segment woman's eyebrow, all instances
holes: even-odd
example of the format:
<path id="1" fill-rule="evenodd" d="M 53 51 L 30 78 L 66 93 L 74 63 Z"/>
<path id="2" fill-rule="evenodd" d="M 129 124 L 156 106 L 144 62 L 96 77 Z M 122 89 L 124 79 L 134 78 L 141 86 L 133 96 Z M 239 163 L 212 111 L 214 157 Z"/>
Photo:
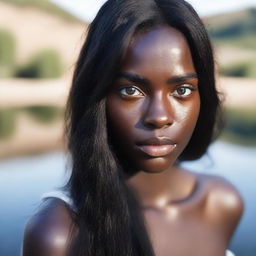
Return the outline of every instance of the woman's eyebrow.
<path id="1" fill-rule="evenodd" d="M 176 83 L 184 82 L 188 80 L 189 79 L 195 78 L 193 79 L 198 79 L 198 77 L 196 73 L 190 73 L 192 74 L 187 74 L 180 76 L 175 76 L 167 80 L 167 83 L 171 84 Z"/>
<path id="2" fill-rule="evenodd" d="M 122 72 L 118 74 L 117 78 L 119 79 L 123 78 L 132 82 L 135 83 L 147 86 L 150 85 L 150 80 L 140 75 L 132 73 L 124 72 Z M 188 80 L 189 79 L 196 79 L 198 78 L 196 73 L 192 73 L 190 74 L 186 74 L 179 76 L 175 76 L 167 80 L 167 83 L 170 84 L 184 82 Z"/>
<path id="3" fill-rule="evenodd" d="M 146 78 L 137 74 L 124 72 L 120 72 L 122 73 L 119 73 L 117 77 L 118 79 L 123 78 L 132 82 L 135 83 L 147 86 L 147 85 L 151 84 L 150 83 L 149 79 Z"/>

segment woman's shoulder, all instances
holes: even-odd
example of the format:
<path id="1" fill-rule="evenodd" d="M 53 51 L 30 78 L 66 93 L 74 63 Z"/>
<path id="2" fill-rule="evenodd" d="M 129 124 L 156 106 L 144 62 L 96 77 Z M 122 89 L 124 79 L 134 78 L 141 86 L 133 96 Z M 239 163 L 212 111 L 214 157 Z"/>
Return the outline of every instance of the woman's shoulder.
<path id="1" fill-rule="evenodd" d="M 202 185 L 202 189 L 204 196 L 204 212 L 206 219 L 209 223 L 219 225 L 226 228 L 227 235 L 232 235 L 241 217 L 243 212 L 244 206 L 243 200 L 240 194 L 233 184 L 224 178 L 220 176 L 214 175 L 196 174 Z"/>
<path id="2" fill-rule="evenodd" d="M 46 255 L 48 256 L 53 255 L 66 255 L 68 247 L 71 241 L 71 234 L 74 235 L 75 229 L 73 220 L 74 214 L 72 211 L 63 200 L 56 198 L 47 198 L 41 205 L 37 213 L 32 216 L 28 222 L 25 229 L 23 244 L 23 255 L 31 255 L 29 256 L 38 255 Z"/>
<path id="3" fill-rule="evenodd" d="M 224 210 L 231 213 L 240 213 L 243 209 L 243 200 L 240 194 L 233 184 L 229 181 L 223 177 L 215 175 L 214 175 L 197 174 L 199 178 L 203 184 L 204 189 L 206 192 L 206 206 L 209 207 L 209 211 L 211 207 L 218 207 L 219 210 Z"/>

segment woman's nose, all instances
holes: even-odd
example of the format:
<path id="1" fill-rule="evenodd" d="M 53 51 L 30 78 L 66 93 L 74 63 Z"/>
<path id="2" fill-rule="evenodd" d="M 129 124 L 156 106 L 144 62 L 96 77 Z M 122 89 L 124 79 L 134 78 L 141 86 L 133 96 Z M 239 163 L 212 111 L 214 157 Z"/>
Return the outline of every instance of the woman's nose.
<path id="1" fill-rule="evenodd" d="M 173 109 L 169 98 L 161 93 L 159 93 L 155 95 L 148 101 L 147 107 L 144 113 L 144 125 L 149 128 L 153 129 L 157 129 L 170 126 L 173 122 Z"/>

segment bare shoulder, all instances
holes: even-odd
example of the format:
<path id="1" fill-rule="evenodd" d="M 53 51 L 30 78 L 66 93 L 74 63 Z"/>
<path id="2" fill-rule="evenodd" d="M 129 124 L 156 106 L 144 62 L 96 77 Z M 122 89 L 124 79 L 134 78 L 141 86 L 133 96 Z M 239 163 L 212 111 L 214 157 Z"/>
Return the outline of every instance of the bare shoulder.
<path id="1" fill-rule="evenodd" d="M 204 179 L 207 192 L 207 205 L 210 209 L 213 206 L 215 210 L 217 206 L 218 208 L 216 209 L 220 210 L 224 211 L 228 214 L 233 215 L 239 217 L 241 214 L 243 210 L 243 201 L 241 196 L 237 189 L 229 181 L 224 178 L 220 176 L 210 175 L 204 175 Z"/>
<path id="2" fill-rule="evenodd" d="M 66 255 L 68 247 L 70 243 L 70 238 L 71 234 L 74 230 L 73 219 L 73 212 L 68 208 L 64 202 L 59 199 L 52 198 L 46 200 L 42 205 L 39 210 L 28 222 L 25 229 L 23 244 L 23 256 L 42 256 L 46 255 L 48 256 L 55 255 L 62 256 Z"/>
<path id="3" fill-rule="evenodd" d="M 222 225 L 223 228 L 226 227 L 227 234 L 232 235 L 242 215 L 244 207 L 243 200 L 240 194 L 236 188 L 228 181 L 224 178 L 219 176 L 209 175 L 200 175 L 203 181 L 206 193 L 205 200 L 205 213 L 207 218 L 213 223 Z"/>

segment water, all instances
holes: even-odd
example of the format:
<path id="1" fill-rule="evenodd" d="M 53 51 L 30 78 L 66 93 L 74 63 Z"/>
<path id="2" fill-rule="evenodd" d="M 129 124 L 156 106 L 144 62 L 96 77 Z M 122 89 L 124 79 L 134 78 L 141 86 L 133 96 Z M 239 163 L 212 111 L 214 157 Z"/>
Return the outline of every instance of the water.
<path id="1" fill-rule="evenodd" d="M 30 157 L 17 158 L 0 162 L 0 205 L 1 209 L 0 216 L 0 256 L 19 256 L 24 227 L 27 220 L 33 213 L 38 206 L 40 201 L 40 195 L 64 184 L 67 178 L 65 154 L 60 153 L 51 153 L 43 155 Z M 192 170 L 207 173 L 212 173 L 224 176 L 234 184 L 241 193 L 244 199 L 246 208 L 245 213 L 233 239 L 230 248 L 239 256 L 256 256 L 256 206 L 255 202 L 256 196 L 256 190 L 255 186 L 256 176 L 256 148 L 247 148 L 233 145 L 221 142 L 217 142 L 210 147 L 208 155 L 197 161 L 184 163 L 184 166 Z"/>
<path id="2" fill-rule="evenodd" d="M 39 205 L 40 195 L 45 192 L 56 188 L 64 183 L 66 175 L 65 172 L 65 156 L 61 153 L 52 153 L 39 156 L 19 158 L 0 162 L 0 205 L 1 209 L 0 218 L 0 256 L 18 256 L 20 252 L 21 242 L 25 223 L 29 217 Z"/>

